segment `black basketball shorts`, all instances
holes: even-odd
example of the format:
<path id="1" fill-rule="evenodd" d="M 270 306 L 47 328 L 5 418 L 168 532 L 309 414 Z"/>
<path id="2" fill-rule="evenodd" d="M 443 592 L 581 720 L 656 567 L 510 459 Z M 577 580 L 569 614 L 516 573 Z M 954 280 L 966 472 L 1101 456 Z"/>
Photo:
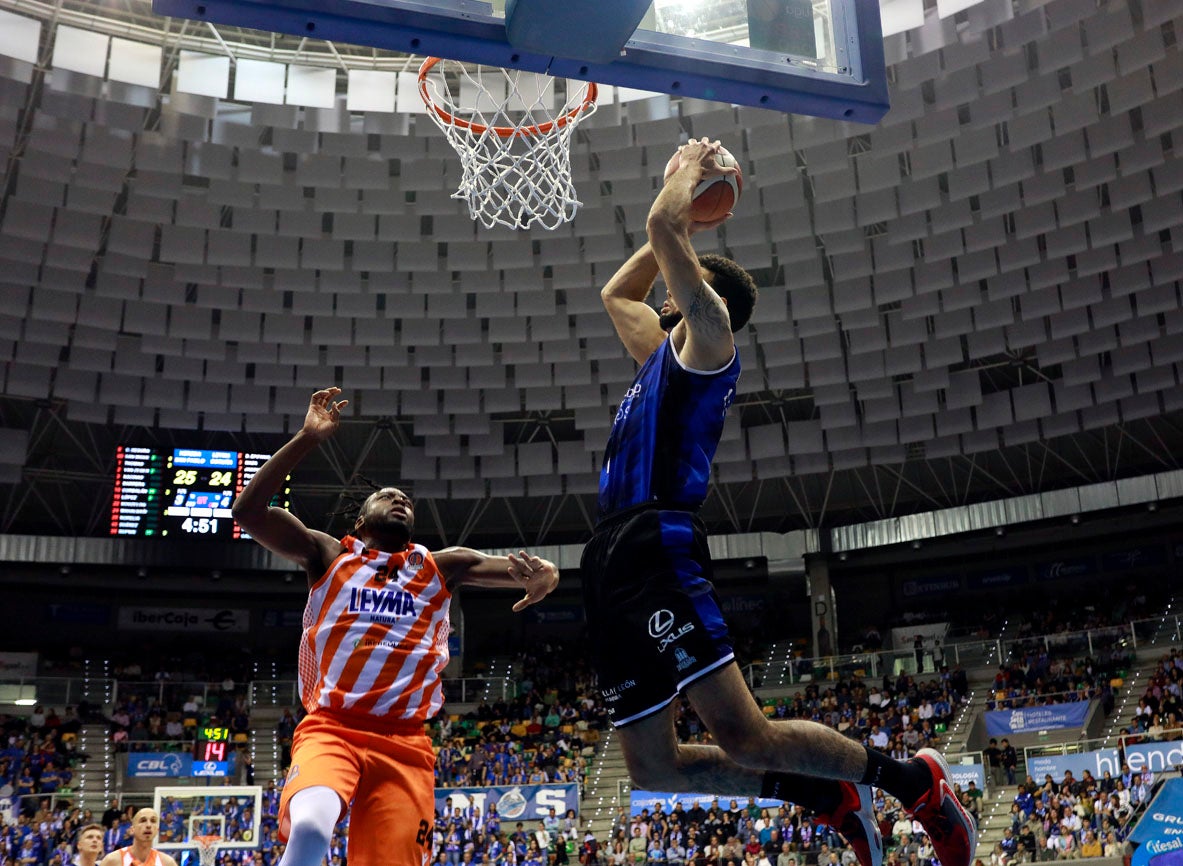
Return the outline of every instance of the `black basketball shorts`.
<path id="1" fill-rule="evenodd" d="M 734 659 L 733 649 L 711 580 L 713 575 L 705 528 L 694 514 L 685 511 L 646 509 L 628 513 L 600 525 L 585 547 L 580 565 L 592 660 L 611 722 L 618 727 L 642 720 L 667 707 L 684 687 Z"/>

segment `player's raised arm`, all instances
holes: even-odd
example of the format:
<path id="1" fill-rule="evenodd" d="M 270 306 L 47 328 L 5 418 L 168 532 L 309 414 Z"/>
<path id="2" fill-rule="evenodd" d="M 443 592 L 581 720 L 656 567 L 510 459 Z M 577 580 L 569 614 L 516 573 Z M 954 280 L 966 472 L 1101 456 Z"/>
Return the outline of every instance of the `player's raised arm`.
<path id="1" fill-rule="evenodd" d="M 643 363 L 667 336 L 661 327 L 658 313 L 646 302 L 659 271 L 651 246 L 647 242 L 625 262 L 601 290 L 601 299 L 625 348 L 638 364 Z"/>
<path id="2" fill-rule="evenodd" d="M 271 499 L 280 489 L 288 475 L 305 457 L 333 434 L 339 425 L 340 410 L 349 402 L 333 400 L 340 392 L 340 388 L 332 387 L 313 393 L 302 429 L 259 469 L 233 504 L 233 516 L 240 526 L 268 550 L 292 560 L 305 568 L 311 579 L 319 578 L 331 557 L 332 551 L 340 547 L 339 541 L 322 532 L 308 529 L 299 519 L 284 509 L 270 506 Z"/>
<path id="3" fill-rule="evenodd" d="M 647 222 L 649 242 L 658 266 L 678 310 L 682 313 L 688 332 L 685 343 L 678 351 L 683 364 L 693 369 L 712 370 L 727 364 L 733 356 L 734 346 L 730 319 L 724 302 L 705 280 L 702 266 L 690 242 L 692 227 L 690 207 L 694 191 L 704 177 L 734 173 L 735 169 L 721 167 L 714 158 L 722 145 L 704 139 L 691 141 L 679 149 L 680 161 L 679 168 L 669 176 L 650 211 Z"/>
<path id="4" fill-rule="evenodd" d="M 494 588 L 522 588 L 526 594 L 512 607 L 515 613 L 543 599 L 557 587 L 560 573 L 554 563 L 521 551 L 517 555 L 501 556 L 489 555 L 469 548 L 453 547 L 432 554 L 450 589 L 464 585 Z"/>

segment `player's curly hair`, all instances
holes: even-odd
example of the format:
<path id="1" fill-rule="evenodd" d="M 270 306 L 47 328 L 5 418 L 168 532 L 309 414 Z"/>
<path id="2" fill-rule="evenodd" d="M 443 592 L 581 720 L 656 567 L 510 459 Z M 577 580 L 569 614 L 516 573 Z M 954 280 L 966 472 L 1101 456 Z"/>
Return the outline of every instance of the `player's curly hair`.
<path id="1" fill-rule="evenodd" d="M 712 288 L 722 297 L 726 299 L 732 333 L 737 332 L 747 324 L 751 316 L 758 294 L 756 283 L 750 274 L 731 259 L 715 254 L 704 254 L 699 257 L 699 264 L 713 273 L 713 277 L 709 282 Z"/>
<path id="2" fill-rule="evenodd" d="M 351 480 L 350 486 L 359 481 L 363 487 L 363 491 L 355 491 L 348 488 L 341 493 L 342 499 L 347 503 L 344 509 L 327 513 L 329 518 L 343 516 L 355 519 L 359 514 L 366 500 L 377 491 L 384 489 L 384 486 L 357 472 Z"/>

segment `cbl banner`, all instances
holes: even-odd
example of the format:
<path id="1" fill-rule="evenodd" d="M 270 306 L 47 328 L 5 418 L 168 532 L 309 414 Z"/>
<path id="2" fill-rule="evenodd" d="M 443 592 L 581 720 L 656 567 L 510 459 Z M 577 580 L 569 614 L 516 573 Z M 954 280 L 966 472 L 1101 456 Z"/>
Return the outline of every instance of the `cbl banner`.
<path id="1" fill-rule="evenodd" d="M 557 817 L 563 817 L 570 808 L 579 813 L 579 796 L 577 783 L 476 787 L 446 788 L 436 788 L 434 792 L 436 814 L 442 814 L 445 809 L 452 810 L 459 808 L 463 814 L 475 807 L 479 808 L 482 816 L 488 814 L 490 806 L 495 806 L 503 822 L 522 821 L 527 829 L 533 829 L 533 823 L 549 815 L 549 809 L 553 807 Z"/>
<path id="2" fill-rule="evenodd" d="M 134 752 L 128 754 L 128 777 L 164 778 L 197 777 L 225 777 L 231 773 L 231 762 L 206 762 L 194 761 L 191 755 L 180 753 L 156 753 Z"/>
<path id="3" fill-rule="evenodd" d="M 1167 781 L 1152 801 L 1130 837 L 1130 841 L 1139 844 L 1131 859 L 1131 866 L 1180 866 L 1183 862 L 1183 779 L 1176 778 Z"/>
<path id="4" fill-rule="evenodd" d="M 747 805 L 747 797 L 730 797 L 707 794 L 688 794 L 634 790 L 630 791 L 630 816 L 639 816 L 642 810 L 647 809 L 652 815 L 659 803 L 666 814 L 671 813 L 679 802 L 689 811 L 696 801 L 702 809 L 710 809 L 712 801 L 717 800 L 721 808 L 728 809 L 733 798 L 741 808 Z M 783 805 L 783 800 L 757 798 L 756 803 L 762 808 L 776 809 Z"/>
<path id="5" fill-rule="evenodd" d="M 1013 710 L 991 711 L 985 713 L 987 732 L 989 736 L 1003 736 L 1052 729 L 1079 728 L 1083 726 L 1092 702 L 1079 701 L 1068 703 L 1044 706 L 1018 708 Z"/>

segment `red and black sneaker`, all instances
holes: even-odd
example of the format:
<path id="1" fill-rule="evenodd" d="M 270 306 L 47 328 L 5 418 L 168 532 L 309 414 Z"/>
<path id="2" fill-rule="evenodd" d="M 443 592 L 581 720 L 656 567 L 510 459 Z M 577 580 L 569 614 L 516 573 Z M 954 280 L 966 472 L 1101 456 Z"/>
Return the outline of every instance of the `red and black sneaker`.
<path id="1" fill-rule="evenodd" d="M 931 841 L 936 855 L 942 866 L 971 866 L 975 856 L 977 841 L 977 827 L 975 821 L 958 802 L 950 782 L 950 770 L 943 756 L 937 750 L 926 748 L 917 753 L 916 759 L 924 762 L 930 770 L 933 780 L 931 787 L 911 805 L 905 807 L 911 816 L 920 822 Z"/>
<path id="2" fill-rule="evenodd" d="M 843 799 L 830 815 L 819 815 L 819 819 L 840 833 L 856 853 L 860 866 L 883 866 L 883 840 L 875 817 L 871 787 L 846 781 L 839 781 Z"/>

